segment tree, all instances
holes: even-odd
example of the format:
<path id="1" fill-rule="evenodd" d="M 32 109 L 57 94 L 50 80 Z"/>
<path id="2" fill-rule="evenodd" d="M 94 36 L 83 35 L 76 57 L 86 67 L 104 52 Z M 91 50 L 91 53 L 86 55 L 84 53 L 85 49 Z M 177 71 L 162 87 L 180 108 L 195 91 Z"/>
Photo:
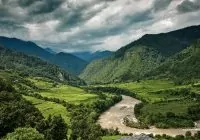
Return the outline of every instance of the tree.
<path id="1" fill-rule="evenodd" d="M 16 130 L 12 133 L 7 134 L 6 138 L 4 139 L 7 140 L 45 140 L 44 137 L 44 135 L 39 133 L 36 129 L 32 128 L 16 128 L 18 129 L 14 129 Z"/>
<path id="2" fill-rule="evenodd" d="M 189 131 L 187 131 L 185 135 L 187 138 L 192 136 L 192 133 Z"/>
<path id="3" fill-rule="evenodd" d="M 66 123 L 65 123 L 63 119 L 60 115 L 58 116 L 54 116 L 53 119 L 50 115 L 48 119 L 49 125 L 49 127 L 47 131 L 47 136 L 46 136 L 48 140 L 62 140 L 67 139 L 67 132 L 68 128 Z"/>

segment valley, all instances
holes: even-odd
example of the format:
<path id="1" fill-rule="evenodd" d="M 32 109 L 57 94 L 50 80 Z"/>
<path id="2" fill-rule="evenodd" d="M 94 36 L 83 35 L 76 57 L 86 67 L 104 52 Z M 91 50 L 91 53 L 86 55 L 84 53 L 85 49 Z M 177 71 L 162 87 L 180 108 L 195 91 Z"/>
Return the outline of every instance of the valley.
<path id="1" fill-rule="evenodd" d="M 51 48 L 43 49 L 33 42 L 20 40 L 16 38 L 0 37 L 0 139 L 7 139 L 19 131 L 32 131 L 31 134 L 36 133 L 44 138 L 38 140 L 115 140 L 132 135 L 136 136 L 144 133 L 147 136 L 157 140 L 200 140 L 200 41 L 200 26 L 192 26 L 186 28 L 170 32 L 158 34 L 148 34 L 114 52 L 108 51 L 64 53 L 66 52 L 55 53 Z M 25 134 L 30 132 L 22 132 Z"/>

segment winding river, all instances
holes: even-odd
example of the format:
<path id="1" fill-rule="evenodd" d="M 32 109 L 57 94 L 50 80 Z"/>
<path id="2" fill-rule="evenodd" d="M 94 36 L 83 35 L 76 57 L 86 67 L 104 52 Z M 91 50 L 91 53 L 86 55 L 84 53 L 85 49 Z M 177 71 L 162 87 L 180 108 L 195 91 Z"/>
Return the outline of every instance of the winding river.
<path id="1" fill-rule="evenodd" d="M 118 128 L 121 133 L 132 133 L 138 135 L 142 133 L 147 134 L 161 134 L 159 135 L 166 134 L 171 136 L 182 135 L 180 134 L 184 135 L 186 131 L 190 131 L 193 133 L 197 133 L 195 132 L 200 131 L 200 127 L 198 124 L 197 127 L 189 129 L 180 129 L 182 128 L 176 129 L 160 129 L 153 127 L 152 127 L 149 129 L 140 129 L 132 128 L 128 127 L 123 124 L 123 118 L 127 116 L 131 117 L 132 118 L 136 121 L 137 121 L 136 117 L 134 115 L 134 106 L 139 103 L 140 103 L 140 101 L 134 98 L 127 96 L 122 96 L 122 101 L 116 104 L 100 116 L 98 121 L 102 128 L 107 128 L 107 129 L 111 128 L 116 129 L 114 128 Z"/>

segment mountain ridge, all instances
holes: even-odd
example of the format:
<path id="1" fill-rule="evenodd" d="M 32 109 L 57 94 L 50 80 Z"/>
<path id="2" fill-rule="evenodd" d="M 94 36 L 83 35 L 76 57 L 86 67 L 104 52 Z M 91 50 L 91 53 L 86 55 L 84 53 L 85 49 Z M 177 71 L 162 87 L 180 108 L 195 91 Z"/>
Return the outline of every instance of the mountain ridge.
<path id="1" fill-rule="evenodd" d="M 4 37 L 0 36 L 0 42 L 4 47 L 15 50 L 16 51 L 26 53 L 26 54 L 38 57 L 44 60 L 49 62 L 50 63 L 55 64 L 75 75 L 77 75 L 84 69 L 87 64 L 88 63 L 79 58 L 70 54 L 66 53 L 65 54 L 66 57 L 68 54 L 70 59 L 60 59 L 56 56 L 60 56 L 56 54 L 53 54 L 47 51 L 39 46 L 35 43 L 30 41 L 24 41 L 16 38 L 12 38 Z M 73 69 L 73 67 L 77 68 L 78 66 L 78 69 Z M 69 65 L 72 67 L 67 67 Z M 73 62 L 75 61 L 76 63 Z"/>
<path id="2" fill-rule="evenodd" d="M 80 77 L 90 84 L 97 83 L 108 83 L 115 82 L 130 81 L 134 81 L 142 78 L 145 74 L 159 66 L 163 62 L 167 60 L 170 57 L 180 52 L 188 47 L 196 40 L 200 38 L 200 25 L 198 26 L 193 26 L 166 33 L 156 34 L 150 35 L 146 35 L 139 39 L 123 47 L 117 51 L 109 57 L 101 60 L 97 60 L 90 63 L 84 70 L 80 75 Z M 137 52 L 138 48 L 145 48 L 147 49 L 140 49 L 143 50 Z M 141 60 L 140 63 L 135 61 L 137 60 Z M 128 56 L 126 54 L 134 54 Z"/>
<path id="3" fill-rule="evenodd" d="M 85 83 L 84 81 L 77 77 L 72 75 L 68 72 L 63 70 L 57 66 L 49 63 L 37 57 L 31 56 L 26 55 L 25 53 L 19 52 L 6 48 L 2 45 L 0 43 L 0 57 L 2 61 L 0 63 L 1 66 L 0 69 L 5 71 L 10 70 L 8 71 L 12 70 L 12 72 L 16 72 L 20 75 L 25 76 L 37 76 L 46 77 L 56 81 L 63 82 L 67 83 L 68 84 L 76 86 L 79 85 L 84 85 Z M 61 78 L 62 76 L 62 80 Z"/>

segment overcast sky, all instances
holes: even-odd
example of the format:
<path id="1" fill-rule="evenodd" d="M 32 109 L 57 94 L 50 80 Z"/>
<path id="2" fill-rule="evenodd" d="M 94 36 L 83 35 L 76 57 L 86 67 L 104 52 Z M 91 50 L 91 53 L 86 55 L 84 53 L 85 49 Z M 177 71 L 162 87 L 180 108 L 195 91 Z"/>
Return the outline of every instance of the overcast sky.
<path id="1" fill-rule="evenodd" d="M 200 24 L 200 0 L 0 0 L 0 35 L 3 36 L 14 37 L 26 40 L 30 40 L 35 42 L 43 47 L 49 47 L 58 51 L 65 51 L 69 52 L 76 51 L 86 51 L 109 50 L 114 51 L 127 44 L 139 38 L 145 34 L 166 32 L 192 25 L 196 25 Z"/>

